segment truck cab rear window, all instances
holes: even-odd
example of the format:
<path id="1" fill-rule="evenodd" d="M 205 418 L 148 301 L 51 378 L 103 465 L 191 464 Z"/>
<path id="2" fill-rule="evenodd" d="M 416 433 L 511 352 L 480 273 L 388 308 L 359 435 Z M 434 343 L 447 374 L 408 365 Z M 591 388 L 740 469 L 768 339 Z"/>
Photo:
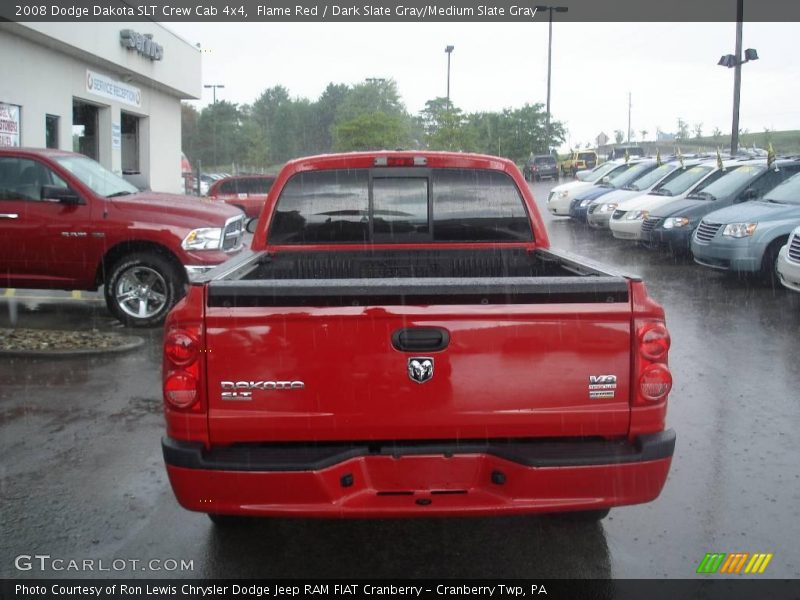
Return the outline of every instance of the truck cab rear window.
<path id="1" fill-rule="evenodd" d="M 271 244 L 347 243 L 375 243 L 532 241 L 530 221 L 522 197 L 512 179 L 503 172 L 471 169 L 397 169 L 395 177 L 384 170 L 379 174 L 371 173 L 368 169 L 315 171 L 294 175 L 282 190 L 269 234 Z"/>

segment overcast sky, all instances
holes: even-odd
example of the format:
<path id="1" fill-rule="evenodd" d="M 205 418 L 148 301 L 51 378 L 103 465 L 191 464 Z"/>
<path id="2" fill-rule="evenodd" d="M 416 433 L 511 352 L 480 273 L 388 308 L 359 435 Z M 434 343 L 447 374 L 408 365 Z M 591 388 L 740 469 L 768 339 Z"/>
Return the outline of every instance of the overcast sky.
<path id="1" fill-rule="evenodd" d="M 165 25 L 192 43 L 200 43 L 209 51 L 203 55 L 203 82 L 225 84 L 216 97 L 236 103 L 252 103 L 265 88 L 283 84 L 292 95 L 316 100 L 329 82 L 353 84 L 370 77 L 394 78 L 408 111 L 416 115 L 428 99 L 446 95 L 447 62 L 444 46 L 454 44 L 451 66 L 451 100 L 466 112 L 499 109 L 546 101 L 547 61 L 547 22 L 498 24 L 450 23 L 290 23 L 276 24 L 170 23 Z M 715 126 L 727 134 L 731 127 L 733 71 L 716 64 L 722 54 L 734 53 L 735 23 L 555 23 L 553 28 L 552 117 L 567 123 L 569 145 L 586 144 L 603 131 L 612 138 L 615 129 L 627 130 L 628 92 L 632 93 L 632 127 L 638 140 L 644 128 L 653 139 L 657 128 L 674 133 L 679 116 L 690 124 L 703 123 L 703 134 L 710 134 Z M 742 66 L 741 128 L 754 132 L 768 129 L 800 129 L 800 26 L 796 23 L 744 23 L 744 48 L 757 48 L 760 60 Z M 206 89 L 199 106 L 212 102 L 210 90 Z"/>

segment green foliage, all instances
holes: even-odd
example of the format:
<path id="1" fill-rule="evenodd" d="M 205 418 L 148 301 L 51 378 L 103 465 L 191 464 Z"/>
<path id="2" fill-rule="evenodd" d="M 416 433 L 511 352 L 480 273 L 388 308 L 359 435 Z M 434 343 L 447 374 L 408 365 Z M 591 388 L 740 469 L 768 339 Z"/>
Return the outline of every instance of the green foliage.
<path id="1" fill-rule="evenodd" d="M 244 165 L 248 168 L 269 168 L 296 157 L 335 151 L 368 150 L 407 148 L 478 152 L 504 156 L 521 163 L 532 154 L 545 153 L 565 140 L 565 129 L 562 123 L 551 120 L 549 142 L 546 130 L 546 116 L 540 103 L 501 111 L 467 114 L 444 98 L 433 98 L 416 117 L 409 116 L 392 79 L 371 79 L 352 86 L 330 83 L 316 101 L 291 97 L 289 90 L 280 85 L 265 89 L 251 105 L 238 105 L 223 101 L 207 106 L 199 112 L 189 105 L 182 105 L 182 137 L 183 149 L 192 162 L 202 161 L 204 166 Z"/>
<path id="2" fill-rule="evenodd" d="M 624 138 L 624 134 L 622 130 L 615 130 L 614 135 L 616 144 L 620 144 L 623 142 Z"/>
<path id="3" fill-rule="evenodd" d="M 379 150 L 406 147 L 408 140 L 408 132 L 405 120 L 399 115 L 380 112 L 370 112 L 361 114 L 350 119 L 336 124 L 333 130 L 333 146 L 335 151 Z"/>

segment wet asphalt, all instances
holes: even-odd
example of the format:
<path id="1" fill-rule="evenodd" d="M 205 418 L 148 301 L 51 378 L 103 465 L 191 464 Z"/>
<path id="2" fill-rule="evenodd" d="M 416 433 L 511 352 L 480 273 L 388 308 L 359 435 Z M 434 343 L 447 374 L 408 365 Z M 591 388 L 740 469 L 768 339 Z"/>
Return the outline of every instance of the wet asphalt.
<path id="1" fill-rule="evenodd" d="M 660 498 L 650 504 L 616 509 L 599 524 L 581 524 L 550 517 L 335 521 L 269 518 L 244 529 L 225 531 L 214 528 L 204 515 L 187 512 L 178 506 L 169 487 L 161 457 L 160 330 L 127 331 L 116 325 L 96 296 L 75 300 L 67 293 L 17 293 L 22 299 L 0 297 L 0 328 L 11 325 L 71 329 L 96 328 L 146 337 L 146 345 L 131 353 L 95 358 L 0 359 L 0 577 L 287 577 L 498 577 L 507 578 L 692 577 L 706 552 L 769 552 L 775 555 L 763 577 L 800 578 L 800 447 L 797 443 L 800 413 L 798 354 L 800 350 L 800 295 L 693 265 L 690 259 L 646 250 L 545 213 L 544 202 L 552 182 L 531 186 L 548 224 L 551 244 L 643 276 L 652 295 L 664 305 L 673 342 L 670 359 L 675 382 L 667 422 L 679 435 L 669 478 Z M 44 570 L 34 560 L 30 570 L 18 570 L 16 557 L 40 554 L 56 559 L 93 560 L 94 571 Z M 190 570 L 172 570 L 171 560 L 192 562 Z"/>

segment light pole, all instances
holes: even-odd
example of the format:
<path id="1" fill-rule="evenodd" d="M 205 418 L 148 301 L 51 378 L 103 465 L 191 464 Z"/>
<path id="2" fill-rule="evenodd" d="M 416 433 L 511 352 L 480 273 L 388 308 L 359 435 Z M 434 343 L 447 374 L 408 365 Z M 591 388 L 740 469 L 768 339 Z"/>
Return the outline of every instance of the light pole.
<path id="1" fill-rule="evenodd" d="M 447 45 L 445 49 L 447 56 L 447 106 L 449 111 L 450 101 L 450 66 L 451 54 L 454 49 L 454 45 Z"/>
<path id="2" fill-rule="evenodd" d="M 545 137 L 547 145 L 547 150 L 550 154 L 550 121 L 551 115 L 550 108 L 551 86 L 551 66 L 552 44 L 552 33 L 553 11 L 563 13 L 568 11 L 568 7 L 560 6 L 548 6 L 540 5 L 535 7 L 538 12 L 540 10 L 549 12 L 549 27 L 548 50 L 548 63 L 547 86 L 546 115 L 546 120 Z"/>
<path id="3" fill-rule="evenodd" d="M 745 60 L 742 60 L 742 40 L 743 18 L 743 8 L 744 0 L 737 0 L 737 21 L 736 36 L 735 55 L 723 55 L 717 64 L 729 68 L 734 68 L 734 83 L 733 106 L 732 128 L 731 137 L 731 155 L 734 156 L 738 150 L 739 126 L 739 115 L 741 80 L 741 65 L 752 60 L 758 60 L 758 55 L 756 50 L 752 48 L 745 50 Z"/>
<path id="4" fill-rule="evenodd" d="M 213 104 L 216 104 L 216 92 L 217 88 L 225 88 L 225 84 L 208 84 L 203 86 L 205 87 L 203 88 L 212 89 L 213 91 Z"/>

